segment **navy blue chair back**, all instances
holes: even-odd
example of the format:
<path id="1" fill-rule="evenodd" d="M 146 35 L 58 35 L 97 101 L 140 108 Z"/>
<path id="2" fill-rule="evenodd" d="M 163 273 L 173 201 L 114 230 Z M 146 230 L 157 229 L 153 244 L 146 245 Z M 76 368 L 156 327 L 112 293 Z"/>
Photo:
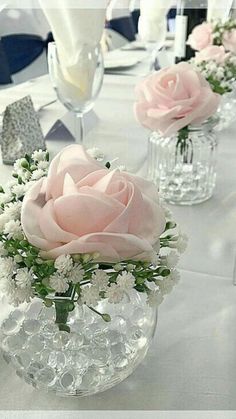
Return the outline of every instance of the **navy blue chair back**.
<path id="1" fill-rule="evenodd" d="M 135 33 L 138 33 L 138 23 L 140 15 L 140 9 L 136 9 L 134 10 L 133 10 L 131 14 L 132 16 L 133 21 L 135 29 Z"/>
<path id="2" fill-rule="evenodd" d="M 32 34 L 14 34 L 3 36 L 0 41 L 0 51 L 2 50 L 7 64 L 8 70 L 10 76 L 22 70 L 28 66 L 40 56 L 45 48 L 47 48 L 49 42 L 53 41 L 52 33 L 49 33 L 47 39 L 43 40 L 40 36 Z M 0 83 L 5 85 L 4 68 L 0 60 Z"/>
<path id="3" fill-rule="evenodd" d="M 111 29 L 117 32 L 126 38 L 130 42 L 135 40 L 135 33 L 136 35 L 135 27 L 131 14 L 130 16 L 126 16 L 112 19 L 106 23 L 106 27 Z"/>
<path id="4" fill-rule="evenodd" d="M 9 67 L 7 58 L 1 42 L 0 43 L 0 84 L 9 84 L 12 82 L 10 69 Z"/>

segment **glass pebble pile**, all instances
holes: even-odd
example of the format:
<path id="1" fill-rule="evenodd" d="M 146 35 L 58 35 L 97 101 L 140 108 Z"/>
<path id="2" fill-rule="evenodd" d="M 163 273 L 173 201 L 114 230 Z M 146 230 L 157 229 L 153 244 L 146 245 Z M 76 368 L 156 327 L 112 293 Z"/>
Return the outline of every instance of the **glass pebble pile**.
<path id="1" fill-rule="evenodd" d="M 134 292 L 132 299 L 127 297 L 127 301 L 116 305 L 112 305 L 106 302 L 101 303 L 98 309 L 111 315 L 112 321 L 107 323 L 86 307 L 78 307 L 71 313 L 68 323 L 72 332 L 60 331 L 55 323 L 55 314 L 54 309 L 44 307 L 41 301 L 36 300 L 25 309 L 15 309 L 6 317 L 1 326 L 1 345 L 4 359 L 16 369 L 18 375 L 28 383 L 37 388 L 50 390 L 62 395 L 73 395 L 82 396 L 96 393 L 107 389 L 126 378 L 143 359 L 151 342 L 156 326 L 156 310 L 149 308 L 139 295 Z"/>

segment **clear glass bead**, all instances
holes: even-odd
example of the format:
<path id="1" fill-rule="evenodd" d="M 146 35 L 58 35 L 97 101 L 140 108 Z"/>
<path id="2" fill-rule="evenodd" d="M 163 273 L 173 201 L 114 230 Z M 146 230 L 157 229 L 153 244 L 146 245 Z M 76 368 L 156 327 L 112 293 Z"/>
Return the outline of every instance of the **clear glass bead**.
<path id="1" fill-rule="evenodd" d="M 152 133 L 149 139 L 148 156 L 148 177 L 157 184 L 161 195 L 168 203 L 183 205 L 190 205 L 200 203 L 207 200 L 212 196 L 216 180 L 216 158 L 217 144 L 216 137 L 212 130 L 212 125 L 207 123 L 199 127 L 190 127 L 189 132 L 186 138 L 180 138 L 179 133 L 165 138 L 156 132 Z"/>
<path id="2" fill-rule="evenodd" d="M 78 307 L 68 315 L 68 331 L 59 329 L 55 321 L 55 309 L 45 307 L 41 301 L 34 302 L 24 306 L 24 310 L 9 309 L 1 325 L 0 333 L 2 337 L 0 341 L 0 346 L 4 352 L 4 359 L 14 366 L 18 376 L 36 388 L 55 392 L 59 395 L 68 395 L 81 396 L 90 395 L 107 389 L 124 380 L 136 367 L 143 359 L 151 342 L 156 324 L 156 310 L 147 307 L 145 296 L 138 296 L 136 292 L 131 291 L 131 295 L 119 304 L 111 304 L 106 300 L 100 302 L 96 309 L 103 313 L 110 313 L 112 321 L 107 323 L 87 307 Z M 141 323 L 140 319 L 145 319 Z"/>

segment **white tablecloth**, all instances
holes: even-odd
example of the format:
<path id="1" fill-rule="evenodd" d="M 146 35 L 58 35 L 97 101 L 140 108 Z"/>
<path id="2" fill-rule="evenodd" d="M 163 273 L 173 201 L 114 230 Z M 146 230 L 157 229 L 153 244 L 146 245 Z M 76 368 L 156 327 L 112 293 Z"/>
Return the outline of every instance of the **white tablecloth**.
<path id="1" fill-rule="evenodd" d="M 190 207 L 171 206 L 176 219 L 189 237 L 189 246 L 180 263 L 182 277 L 180 283 L 161 305 L 157 330 L 153 344 L 144 362 L 126 381 L 106 392 L 92 397 L 81 399 L 72 398 L 66 399 L 36 391 L 18 378 L 8 365 L 1 361 L 0 386 L 0 409 L 73 410 L 149 410 L 236 410 L 236 337 L 235 333 L 236 311 L 235 297 L 236 289 L 232 284 L 232 276 L 236 247 L 236 173 L 235 169 L 236 153 L 235 133 L 236 125 L 220 134 L 219 141 L 218 181 L 213 198 L 203 204 Z M 110 157 L 119 157 L 121 163 L 134 172 L 145 174 L 145 166 L 148 133 L 136 123 L 133 114 L 134 86 L 138 77 L 106 75 L 103 88 L 94 109 L 100 121 L 88 133 L 85 143 L 88 147 L 95 145 L 101 148 Z M 47 143 L 49 150 L 53 155 L 64 146 L 73 141 L 70 132 L 61 127 L 47 135 Z M 46 128 L 64 114 L 64 109 L 57 103 L 40 112 L 42 125 Z M 34 82 L 35 89 L 44 87 L 45 96 L 49 90 L 49 83 L 47 77 Z M 1 165 L 0 170 L 1 183 L 5 183 L 12 168 Z M 25 88 L 27 94 L 27 84 Z"/>

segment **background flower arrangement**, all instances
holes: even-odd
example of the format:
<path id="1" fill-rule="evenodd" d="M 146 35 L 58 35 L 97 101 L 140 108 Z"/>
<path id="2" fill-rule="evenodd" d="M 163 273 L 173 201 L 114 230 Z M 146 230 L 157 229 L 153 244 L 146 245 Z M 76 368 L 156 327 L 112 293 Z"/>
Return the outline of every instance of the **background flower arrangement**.
<path id="1" fill-rule="evenodd" d="M 211 87 L 200 72 L 188 63 L 182 62 L 180 63 L 153 73 L 136 86 L 136 91 L 137 99 L 134 110 L 137 118 L 140 123 L 152 131 L 158 131 L 164 138 L 179 132 L 179 142 L 183 144 L 188 132 L 188 128 L 189 124 L 198 125 L 204 122 L 216 112 L 220 100 L 219 95 L 213 93 Z"/>
<path id="2" fill-rule="evenodd" d="M 41 298 L 47 307 L 56 306 L 56 322 L 61 330 L 70 331 L 67 322 L 69 313 L 74 310 L 76 304 L 84 304 L 99 315 L 106 321 L 110 321 L 110 313 L 100 313 L 95 308 L 100 300 L 105 299 L 115 304 L 120 302 L 133 287 L 138 293 L 146 293 L 148 304 L 160 304 L 165 294 L 169 291 L 178 279 L 178 274 L 175 268 L 178 261 L 176 250 L 180 252 L 184 251 L 186 244 L 186 238 L 178 234 L 175 223 L 171 220 L 169 211 L 165 222 L 164 214 L 158 202 L 157 194 L 150 183 L 117 170 L 110 170 L 94 160 L 79 146 L 69 146 L 52 161 L 49 169 L 49 156 L 47 152 L 39 151 L 16 162 L 14 168 L 13 177 L 6 192 L 1 188 L 0 201 L 1 206 L 0 223 L 0 267 L 1 287 L 11 303 L 17 305 L 30 300 L 36 296 Z M 145 240 L 140 249 L 136 245 L 142 239 L 137 237 L 137 242 L 129 235 L 128 240 L 121 243 L 121 250 L 126 243 L 127 258 L 119 256 L 113 260 L 107 253 L 107 247 L 100 242 L 91 246 L 85 243 L 85 249 L 93 248 L 93 251 L 79 252 L 75 250 L 70 253 L 64 252 L 62 247 L 59 255 L 50 253 L 59 249 L 58 245 L 45 246 L 45 241 L 42 237 L 39 207 L 41 209 L 46 186 L 55 187 L 50 193 L 59 195 L 58 187 L 60 180 L 63 185 L 67 184 L 68 189 L 64 196 L 75 193 L 68 181 L 68 172 L 72 176 L 79 171 L 78 163 L 82 168 L 79 177 L 82 185 L 89 184 L 88 193 L 93 193 L 91 186 L 95 180 L 115 177 L 115 183 L 107 183 L 115 188 L 124 177 L 140 197 L 141 202 L 145 202 L 143 215 L 150 219 L 142 219 L 147 231 L 154 228 L 156 236 Z M 67 237 L 70 246 L 75 244 L 76 237 Z M 135 206 L 132 216 L 143 209 Z M 124 238 L 118 232 L 114 240 Z M 107 199 L 102 195 L 99 191 L 100 199 Z M 133 202 L 130 193 L 128 203 Z M 93 222 L 97 213 L 91 215 Z M 79 157 L 79 161 L 74 158 L 75 153 Z M 89 211 L 86 205 L 82 211 Z M 57 233 L 61 229 L 54 226 Z M 39 243 L 39 247 L 35 246 L 35 240 Z M 108 247 L 109 251 L 113 242 L 111 241 Z M 88 224 L 91 222 L 88 213 Z M 144 185 L 143 198 L 141 192 Z M 117 197 L 122 200 L 121 193 Z M 99 233 L 95 227 L 95 235 Z M 54 223 L 54 217 L 49 222 Z M 98 252 L 94 251 L 97 245 Z M 153 216 L 152 211 L 157 211 Z M 96 206 L 92 209 L 96 212 Z"/>
<path id="3" fill-rule="evenodd" d="M 226 52 L 223 46 L 217 46 L 213 45 L 205 48 L 199 52 L 196 52 L 195 57 L 190 60 L 190 63 L 194 65 L 197 70 L 199 70 L 209 83 L 213 91 L 221 95 L 232 91 L 234 87 L 234 83 L 236 78 L 236 56 L 231 53 L 226 53 Z"/>
<path id="4" fill-rule="evenodd" d="M 226 51 L 229 51 L 236 54 L 236 20 L 231 19 L 224 22 L 220 20 L 215 20 L 211 22 L 204 22 L 194 28 L 192 32 L 189 36 L 187 43 L 195 50 L 200 51 L 205 48 L 211 45 L 216 45 L 220 46 L 223 45 Z"/>
<path id="5" fill-rule="evenodd" d="M 215 184 L 215 160 L 216 141 L 212 129 L 221 96 L 213 91 L 210 84 L 197 68 L 190 63 L 182 62 L 180 63 L 153 73 L 136 86 L 136 92 L 137 98 L 134 110 L 138 121 L 152 131 L 148 145 L 148 175 L 158 186 L 162 195 L 168 202 L 189 205 L 202 202 L 211 197 Z"/>

